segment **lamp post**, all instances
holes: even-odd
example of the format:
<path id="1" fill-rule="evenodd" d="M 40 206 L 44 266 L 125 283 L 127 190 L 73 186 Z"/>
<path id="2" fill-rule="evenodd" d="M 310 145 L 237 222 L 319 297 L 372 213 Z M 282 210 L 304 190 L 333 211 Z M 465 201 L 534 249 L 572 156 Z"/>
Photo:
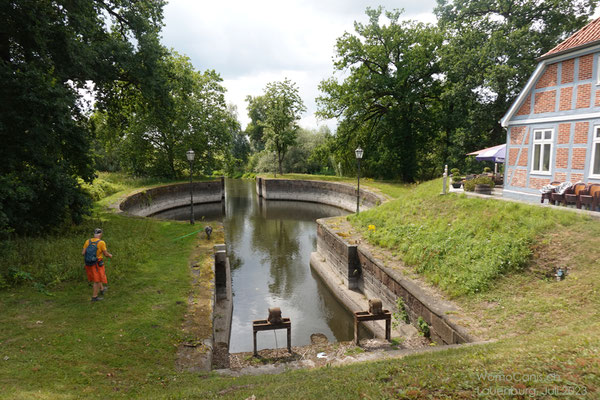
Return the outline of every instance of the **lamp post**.
<path id="1" fill-rule="evenodd" d="M 187 158 L 190 164 L 190 205 L 191 209 L 190 214 L 190 224 L 194 225 L 194 219 L 193 198 L 193 163 L 195 155 L 194 151 L 190 149 L 186 153 Z"/>
<path id="2" fill-rule="evenodd" d="M 357 172 L 357 205 L 356 212 L 358 215 L 359 211 L 360 193 L 360 160 L 362 159 L 363 153 L 363 149 L 359 146 L 355 151 L 357 162 L 358 167 Z"/>

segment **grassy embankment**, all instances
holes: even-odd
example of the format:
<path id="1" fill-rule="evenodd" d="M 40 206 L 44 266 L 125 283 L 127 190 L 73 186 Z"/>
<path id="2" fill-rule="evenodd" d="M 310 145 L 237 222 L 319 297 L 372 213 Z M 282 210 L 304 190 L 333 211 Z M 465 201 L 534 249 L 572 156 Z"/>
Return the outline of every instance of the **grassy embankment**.
<path id="1" fill-rule="evenodd" d="M 0 292 L 0 385 L 4 398 L 108 398 L 112 397 L 181 398 L 245 398 L 253 394 L 260 398 L 476 398 L 479 394 L 501 399 L 492 390 L 514 390 L 541 395 L 553 390 L 545 398 L 599 398 L 600 377 L 599 253 L 600 222 L 563 211 L 516 204 L 467 198 L 455 195 L 439 197 L 439 181 L 413 187 L 364 182 L 397 199 L 349 220 L 373 243 L 391 249 L 407 262 L 408 267 L 442 288 L 479 322 L 475 328 L 481 337 L 498 339 L 497 343 L 393 360 L 309 371 L 290 372 L 283 376 L 228 378 L 174 372 L 173 360 L 183 308 L 177 301 L 183 301 L 189 286 L 183 266 L 192 247 L 192 239 L 175 242 L 169 239 L 189 230 L 189 226 L 121 217 L 98 211 L 95 218 L 103 218 L 110 250 L 115 253 L 113 284 L 105 302 L 90 306 L 86 283 L 69 282 L 48 287 L 53 296 L 47 296 L 28 286 Z M 69 238 L 50 240 L 46 252 L 56 251 L 63 258 L 73 247 L 77 264 L 84 235 L 98 222 L 92 220 Z M 555 265 L 569 266 L 571 272 L 565 281 L 556 282 L 545 275 Z M 116 246 L 133 246 L 128 254 L 136 253 L 140 245 L 146 257 L 125 259 L 128 249 Z M 154 238 L 135 244 L 130 238 Z"/>
<path id="2" fill-rule="evenodd" d="M 0 292 L 0 398 L 105 398 L 116 394 L 134 398 L 147 385 L 156 388 L 162 388 L 164 377 L 173 373 L 176 345 L 194 340 L 189 334 L 180 330 L 192 283 L 187 262 L 193 261 L 203 268 L 214 243 L 223 242 L 222 231 L 216 230 L 211 241 L 201 240 L 199 246 L 196 235 L 175 239 L 203 228 L 202 224 L 191 226 L 185 223 L 160 221 L 116 215 L 104 209 L 106 205 L 139 186 L 165 183 L 158 181 L 143 181 L 103 174 L 92 190 L 101 197 L 113 193 L 97 203 L 92 215 L 80 226 L 68 228 L 45 237 L 20 239 L 2 242 L 0 264 L 4 288 Z M 81 247 L 96 226 L 105 230 L 104 239 L 115 258 L 107 261 L 108 290 L 102 302 L 90 304 L 91 291 L 82 266 Z"/>

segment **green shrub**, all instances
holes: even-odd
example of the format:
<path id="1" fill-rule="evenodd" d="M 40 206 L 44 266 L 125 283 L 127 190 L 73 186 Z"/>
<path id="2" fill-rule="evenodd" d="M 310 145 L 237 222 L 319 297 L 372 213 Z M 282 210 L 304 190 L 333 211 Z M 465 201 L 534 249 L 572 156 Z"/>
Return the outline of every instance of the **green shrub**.
<path id="1" fill-rule="evenodd" d="M 450 170 L 451 173 L 453 177 L 459 176 L 460 174 L 460 170 L 458 168 L 454 168 Z"/>
<path id="2" fill-rule="evenodd" d="M 467 191 L 474 191 L 476 185 L 490 185 L 493 189 L 495 185 L 493 180 L 489 177 L 485 176 L 481 176 L 470 180 L 465 181 L 464 186 L 464 190 Z"/>
<path id="3" fill-rule="evenodd" d="M 491 168 L 489 167 L 484 167 L 483 172 L 485 173 L 489 173 L 491 172 Z"/>
<path id="4" fill-rule="evenodd" d="M 419 331 L 423 336 L 428 338 L 430 335 L 430 328 L 426 321 L 420 316 L 419 315 L 417 322 L 417 327 Z"/>
<path id="5" fill-rule="evenodd" d="M 406 310 L 406 307 L 402 297 L 398 297 L 396 301 L 397 308 L 397 312 L 393 313 L 394 320 L 393 324 L 394 328 L 398 326 L 400 322 L 409 323 L 409 316 Z"/>
<path id="6" fill-rule="evenodd" d="M 100 178 L 96 178 L 91 184 L 86 183 L 80 179 L 79 182 L 81 186 L 90 196 L 95 202 L 116 193 L 121 190 L 123 190 L 123 186 L 116 184 L 110 182 Z"/>

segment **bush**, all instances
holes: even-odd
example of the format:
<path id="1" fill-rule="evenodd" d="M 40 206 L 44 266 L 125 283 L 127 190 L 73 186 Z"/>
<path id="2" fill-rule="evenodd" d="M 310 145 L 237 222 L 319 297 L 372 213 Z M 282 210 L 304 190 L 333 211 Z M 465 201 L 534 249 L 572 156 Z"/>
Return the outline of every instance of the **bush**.
<path id="1" fill-rule="evenodd" d="M 123 189 L 123 187 L 117 184 L 112 183 L 100 178 L 96 178 L 91 185 L 84 182 L 80 178 L 79 182 L 83 190 L 90 195 L 91 198 L 95 201 L 97 201 L 107 197 Z"/>
<path id="2" fill-rule="evenodd" d="M 419 331 L 423 336 L 428 338 L 430 335 L 430 328 L 426 321 L 420 316 L 419 315 L 417 322 L 417 327 Z"/>
<path id="3" fill-rule="evenodd" d="M 473 178 L 475 179 L 465 181 L 464 185 L 464 189 L 465 191 L 469 191 L 471 192 L 475 190 L 475 186 L 478 185 L 490 185 L 493 189 L 495 185 L 493 180 L 489 177 L 485 176 L 480 176 L 482 177 Z"/>

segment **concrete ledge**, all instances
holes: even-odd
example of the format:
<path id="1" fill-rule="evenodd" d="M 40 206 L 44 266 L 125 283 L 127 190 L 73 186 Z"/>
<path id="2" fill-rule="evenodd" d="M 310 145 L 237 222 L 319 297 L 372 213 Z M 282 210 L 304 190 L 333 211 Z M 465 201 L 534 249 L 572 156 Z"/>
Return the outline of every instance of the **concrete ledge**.
<path id="1" fill-rule="evenodd" d="M 341 208 L 351 212 L 355 212 L 357 199 L 356 187 L 348 184 L 332 182 L 305 180 L 273 179 L 257 177 L 256 182 L 258 195 L 268 200 L 288 200 L 312 202 L 326 204 Z M 360 207 L 365 210 L 376 206 L 386 201 L 384 197 L 369 191 L 360 189 Z"/>
<path id="2" fill-rule="evenodd" d="M 457 324 L 455 314 L 457 308 L 447 301 L 430 295 L 423 290 L 418 283 L 406 277 L 398 271 L 388 267 L 374 257 L 365 246 L 351 243 L 327 226 L 328 219 L 318 219 L 317 224 L 317 254 L 314 258 L 330 265 L 347 289 L 358 290 L 368 298 L 380 298 L 385 308 L 396 311 L 398 298 L 402 298 L 412 323 L 415 324 L 419 317 L 423 318 L 430 327 L 431 339 L 440 344 L 458 344 L 477 341 L 465 328 Z"/>
<path id="3" fill-rule="evenodd" d="M 453 313 L 459 310 L 448 301 L 428 295 L 417 283 L 406 277 L 398 271 L 387 267 L 373 256 L 364 246 L 358 245 L 358 256 L 363 277 L 362 281 L 365 292 L 377 294 L 393 304 L 399 296 L 403 299 L 412 322 L 421 317 L 430 325 L 432 339 L 440 344 L 459 344 L 478 341 L 467 330 L 452 320 Z M 374 275 L 373 283 L 369 284 L 368 274 Z"/>
<path id="4" fill-rule="evenodd" d="M 341 275 L 317 252 L 312 252 L 310 260 L 310 265 L 321 278 L 335 296 L 342 304 L 345 308 L 351 312 L 369 310 L 368 299 L 360 292 L 348 289 L 344 284 Z M 371 332 L 375 337 L 381 338 L 385 338 L 385 321 L 373 321 L 371 322 L 363 322 L 361 325 Z M 400 324 L 398 328 L 392 328 L 392 337 L 407 337 L 417 334 L 417 330 L 412 326 L 404 324 Z"/>
<path id="5" fill-rule="evenodd" d="M 128 214 L 138 216 L 147 217 L 162 211 L 191 204 L 190 203 L 190 183 L 176 184 L 161 186 L 144 190 L 133 194 L 129 196 L 119 204 L 119 210 Z M 194 182 L 192 186 L 193 190 L 194 203 L 197 204 L 221 202 L 224 197 L 224 177 L 219 180 L 202 182 Z"/>
<path id="6" fill-rule="evenodd" d="M 337 360 L 327 365 L 335 366 L 339 366 L 362 362 L 377 361 L 394 359 L 398 359 L 410 356 L 417 356 L 423 354 L 434 353 L 453 350 L 466 347 L 486 345 L 495 342 L 491 341 L 481 341 L 459 345 L 448 345 L 417 349 L 388 350 L 362 353 L 352 356 L 348 356 L 340 360 Z M 314 366 L 310 360 L 304 360 L 276 365 L 270 364 L 262 366 L 252 367 L 246 367 L 239 370 L 222 369 L 213 371 L 219 375 L 233 377 L 278 374 L 293 370 L 314 368 Z"/>

